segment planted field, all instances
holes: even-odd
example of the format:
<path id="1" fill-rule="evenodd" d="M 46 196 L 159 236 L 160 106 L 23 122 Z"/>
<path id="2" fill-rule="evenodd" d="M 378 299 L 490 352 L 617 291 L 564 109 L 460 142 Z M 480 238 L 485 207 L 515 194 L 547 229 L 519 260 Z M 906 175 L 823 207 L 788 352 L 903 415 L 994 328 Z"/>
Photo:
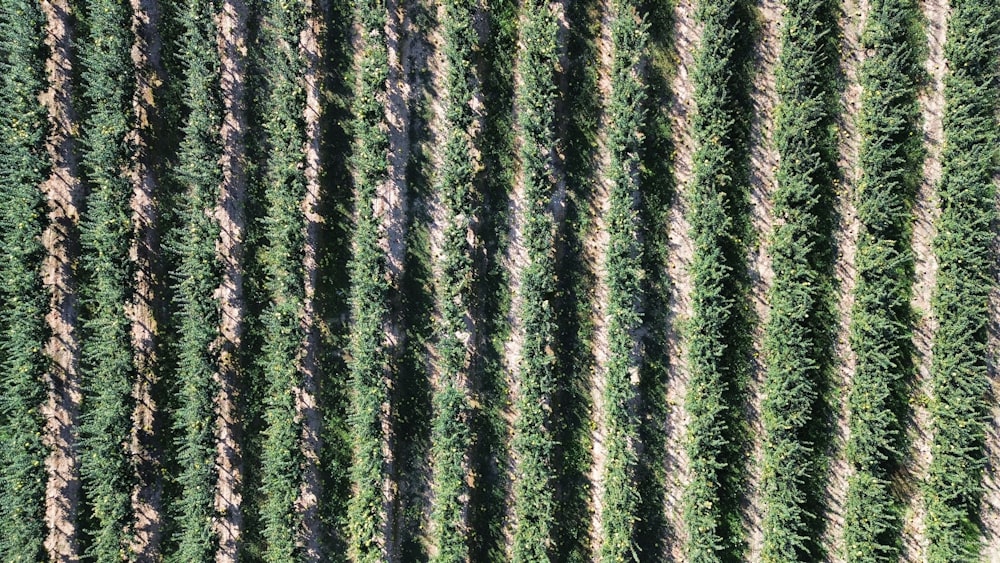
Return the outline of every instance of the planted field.
<path id="1" fill-rule="evenodd" d="M 987 0 L 763 0 L 507 0 L 473 3 L 456 0 L 131 0 L 0 1 L 0 561 L 427 561 L 956 562 L 1000 559 L 995 422 L 997 187 L 1000 137 L 1000 7 Z"/>

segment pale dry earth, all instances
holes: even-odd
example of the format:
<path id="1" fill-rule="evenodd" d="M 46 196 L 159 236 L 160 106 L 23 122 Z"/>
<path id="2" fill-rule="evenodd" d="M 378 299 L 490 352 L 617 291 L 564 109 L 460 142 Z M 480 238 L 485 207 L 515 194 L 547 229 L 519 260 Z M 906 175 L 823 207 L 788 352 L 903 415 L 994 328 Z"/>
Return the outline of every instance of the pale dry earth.
<path id="1" fill-rule="evenodd" d="M 134 296 L 128 311 L 131 324 L 131 337 L 136 375 L 132 392 L 135 403 L 130 449 L 136 472 L 131 498 L 135 518 L 132 551 L 138 563 L 154 563 L 159 556 L 163 522 L 162 487 L 162 463 L 156 437 L 161 415 L 153 398 L 153 387 L 159 378 L 157 347 L 159 336 L 158 318 L 160 282 L 157 200 L 159 185 L 155 170 L 155 148 L 151 144 L 158 123 L 156 105 L 164 77 L 161 56 L 162 45 L 159 34 L 160 8 L 157 0 L 131 0 L 133 43 L 130 56 L 135 67 L 135 89 L 132 102 L 135 121 L 130 136 L 136 149 L 133 166 L 129 173 L 133 188 L 130 205 L 132 213 L 133 234 L 130 256 L 135 268 Z"/>
<path id="2" fill-rule="evenodd" d="M 831 383 L 831 405 L 834 415 L 833 435 L 829 447 L 830 468 L 825 491 L 826 505 L 823 545 L 827 561 L 839 563 L 844 560 L 843 543 L 845 503 L 852 469 L 846 457 L 850 415 L 848 401 L 856 366 L 856 358 L 849 341 L 851 319 L 856 281 L 855 259 L 860 226 L 854 204 L 854 199 L 861 175 L 858 159 L 861 141 L 857 122 L 861 108 L 862 87 L 859 81 L 859 72 L 866 55 L 860 42 L 869 12 L 868 0 L 845 0 L 839 22 L 841 33 L 841 73 L 846 83 L 841 95 L 841 112 L 838 118 L 838 167 L 841 180 L 836 184 L 835 203 L 839 224 L 834 236 L 837 252 L 834 269 L 836 310 L 839 318 L 833 346 L 836 360 Z"/>
<path id="3" fill-rule="evenodd" d="M 247 46 L 247 8 L 244 0 L 224 0 L 219 18 L 218 47 L 221 63 L 220 90 L 222 94 L 224 113 L 220 132 L 223 145 L 221 162 L 223 176 L 215 216 L 220 228 L 220 236 L 216 243 L 216 251 L 222 266 L 222 282 L 214 294 L 220 305 L 220 337 L 216 345 L 218 349 L 218 370 L 215 376 L 218 387 L 215 403 L 217 422 L 217 482 L 215 494 L 216 519 L 213 526 L 220 540 L 216 554 L 216 563 L 237 563 L 243 528 L 242 487 L 244 478 L 238 407 L 238 392 L 241 382 L 237 354 L 241 347 L 244 326 L 243 263 L 245 230 L 244 201 L 246 196 L 245 149 L 246 120 L 245 93 Z"/>
<path id="4" fill-rule="evenodd" d="M 947 69 L 944 51 L 948 7 L 947 0 L 924 0 L 919 4 L 925 20 L 928 51 L 926 64 L 929 80 L 920 96 L 924 141 L 926 152 L 922 182 L 918 188 L 915 201 L 912 245 L 915 263 L 915 279 L 911 304 L 915 314 L 913 343 L 916 353 L 916 368 L 910 404 L 912 411 L 907 434 L 910 444 L 908 463 L 901 476 L 907 501 L 903 525 L 903 561 L 915 563 L 926 559 L 925 514 L 925 502 L 921 486 L 925 479 L 930 461 L 931 421 L 928 405 L 932 394 L 930 376 L 933 334 L 938 324 L 932 312 L 931 300 L 936 280 L 937 263 L 932 245 L 936 232 L 936 223 L 940 213 L 936 190 L 941 177 L 941 152 L 943 140 L 942 120 L 944 104 L 943 79 Z"/>
<path id="5" fill-rule="evenodd" d="M 690 374 L 687 359 L 688 347 L 684 331 L 692 316 L 692 279 L 690 271 L 694 248 L 687 216 L 689 211 L 686 194 L 693 178 L 693 157 L 695 149 L 692 133 L 692 120 L 695 110 L 693 73 L 695 68 L 694 57 L 700 44 L 701 30 L 696 21 L 694 0 L 679 0 L 674 8 L 673 52 L 677 65 L 671 83 L 672 102 L 669 114 L 674 147 L 673 170 L 677 192 L 668 214 L 669 264 L 667 274 L 670 284 L 667 348 L 670 359 L 666 394 L 667 408 L 665 458 L 667 480 L 665 484 L 665 510 L 668 527 L 667 558 L 671 561 L 685 561 L 686 530 L 683 518 L 683 500 L 685 491 L 690 482 L 690 470 L 686 452 L 688 417 L 684 407 Z"/>
<path id="6" fill-rule="evenodd" d="M 316 294 L 318 279 L 317 254 L 320 230 L 323 219 L 319 212 L 321 188 L 321 139 L 322 95 L 321 91 L 323 50 L 320 38 L 324 36 L 322 0 L 305 0 L 306 16 L 304 27 L 301 31 L 298 49 L 306 64 L 304 77 L 305 103 L 303 118 L 305 124 L 304 169 L 306 188 L 302 206 L 304 220 L 303 279 L 304 298 L 301 325 L 305 336 L 300 352 L 300 380 L 293 390 L 297 419 L 302 421 L 301 442 L 304 461 L 301 487 L 294 507 L 302 519 L 301 539 L 304 561 L 318 562 L 322 560 L 320 537 L 322 523 L 319 511 L 319 499 L 322 493 L 319 454 L 321 447 L 321 415 L 317 409 L 317 386 L 318 370 L 317 361 L 319 338 L 317 327 Z"/>
<path id="7" fill-rule="evenodd" d="M 46 19 L 45 42 L 49 50 L 46 66 L 48 89 L 38 97 L 47 110 L 50 129 L 45 145 L 51 162 L 50 176 L 41 186 L 48 208 L 48 224 L 41 238 L 46 255 L 42 265 L 42 281 L 50 295 L 50 308 L 45 320 L 51 334 L 44 350 L 49 364 L 44 377 L 48 392 L 48 401 L 40 408 L 46 421 L 44 443 L 50 450 L 45 462 L 47 474 L 45 506 L 45 519 L 48 532 L 44 545 L 51 561 L 74 563 L 80 560 L 78 516 L 80 497 L 80 484 L 77 433 L 82 395 L 78 369 L 80 352 L 77 330 L 77 298 L 74 271 L 78 253 L 76 238 L 83 195 L 75 152 L 78 123 L 72 104 L 73 57 L 71 23 L 73 16 L 68 0 L 42 0 L 41 7 Z"/>
<path id="8" fill-rule="evenodd" d="M 591 294 L 593 333 L 591 345 L 594 363 L 588 387 L 591 395 L 591 423 L 592 461 L 588 477 L 590 486 L 591 519 L 590 528 L 592 553 L 600 553 L 603 534 L 603 499 L 605 492 L 604 481 L 607 451 L 605 443 L 608 431 L 605 401 L 608 354 L 608 293 L 606 263 L 609 234 L 605 219 L 610 209 L 610 193 L 612 188 L 609 176 L 611 161 L 610 149 L 607 143 L 607 129 L 610 124 L 605 110 L 601 116 L 597 139 L 597 171 L 589 204 L 589 223 L 583 244 L 584 261 L 594 281 Z M 611 37 L 612 7 L 610 2 L 604 0 L 599 3 L 601 16 L 599 33 L 597 38 L 598 68 L 598 92 L 604 108 L 612 97 L 611 74 L 614 45 Z"/>
<path id="9" fill-rule="evenodd" d="M 782 5 L 779 0 L 757 0 L 756 11 L 759 27 L 754 63 L 756 74 L 750 94 L 753 106 L 750 143 L 750 183 L 751 224 L 755 237 L 748 251 L 748 265 L 751 283 L 752 306 L 756 322 L 752 342 L 754 360 L 748 391 L 747 417 L 750 434 L 753 440 L 747 465 L 747 492 L 742 509 L 743 524 L 747 534 L 747 558 L 752 561 L 759 560 L 763 543 L 762 524 L 764 507 L 761 495 L 761 469 L 763 465 L 764 431 L 762 421 L 763 386 L 766 369 L 764 354 L 764 328 L 769 317 L 769 294 L 774 275 L 768 248 L 774 228 L 772 197 L 775 190 L 779 156 L 774 145 L 774 118 L 778 100 L 775 83 L 775 72 L 779 59 Z"/>

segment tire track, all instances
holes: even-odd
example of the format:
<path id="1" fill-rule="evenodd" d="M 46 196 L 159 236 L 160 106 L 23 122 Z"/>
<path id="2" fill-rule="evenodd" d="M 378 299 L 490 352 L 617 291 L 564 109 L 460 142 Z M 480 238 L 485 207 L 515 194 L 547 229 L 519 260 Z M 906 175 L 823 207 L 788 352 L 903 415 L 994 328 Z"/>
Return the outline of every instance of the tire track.
<path id="1" fill-rule="evenodd" d="M 679 0 L 674 8 L 674 53 L 677 62 L 676 73 L 671 82 L 672 101 L 669 113 L 675 151 L 673 158 L 674 175 L 677 192 L 668 214 L 669 268 L 667 274 L 670 285 L 667 349 L 671 361 L 668 369 L 665 456 L 667 482 L 665 488 L 665 508 L 668 527 L 668 558 L 672 561 L 684 561 L 686 538 L 683 516 L 684 493 L 690 481 L 690 468 L 686 453 L 688 417 L 684 407 L 690 374 L 687 362 L 688 347 L 684 333 L 687 323 L 692 317 L 692 302 L 693 284 L 690 270 L 694 247 L 687 218 L 688 208 L 685 195 L 693 177 L 693 156 L 695 150 L 692 131 L 692 120 L 695 109 L 693 72 L 695 68 L 694 56 L 699 47 L 701 31 L 696 22 L 694 0 Z"/>
<path id="2" fill-rule="evenodd" d="M 923 180 L 918 188 L 914 204 L 913 245 L 915 276 L 911 306 L 915 312 L 914 335 L 913 342 L 916 354 L 916 368 L 911 399 L 912 419 L 907 432 L 910 445 L 909 462 L 903 473 L 904 492 L 908 500 L 903 520 L 903 561 L 915 563 L 926 559 L 925 514 L 925 501 L 921 487 L 929 468 L 932 421 L 928 406 L 932 395 L 931 384 L 932 345 L 937 323 L 933 315 L 931 301 L 936 281 L 937 261 L 932 247 L 936 232 L 936 225 L 940 211 L 935 189 L 941 179 L 942 164 L 940 159 L 943 140 L 944 79 L 947 69 L 944 51 L 948 9 L 947 0 L 923 0 L 919 5 L 925 19 L 928 50 L 926 65 L 930 81 L 919 97 L 923 115 L 924 141 L 927 152 L 924 163 Z"/>

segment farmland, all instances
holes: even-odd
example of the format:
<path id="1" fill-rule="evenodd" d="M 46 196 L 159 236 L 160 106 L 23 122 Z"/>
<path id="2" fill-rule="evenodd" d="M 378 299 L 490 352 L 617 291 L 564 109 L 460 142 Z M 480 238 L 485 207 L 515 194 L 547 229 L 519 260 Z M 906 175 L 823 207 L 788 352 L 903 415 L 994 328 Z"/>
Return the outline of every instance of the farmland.
<path id="1" fill-rule="evenodd" d="M 0 0 L 0 559 L 14 562 L 420 562 L 963 562 L 1000 560 L 1000 374 L 997 187 L 1000 182 L 1000 6 L 993 0 L 47 0 Z"/>

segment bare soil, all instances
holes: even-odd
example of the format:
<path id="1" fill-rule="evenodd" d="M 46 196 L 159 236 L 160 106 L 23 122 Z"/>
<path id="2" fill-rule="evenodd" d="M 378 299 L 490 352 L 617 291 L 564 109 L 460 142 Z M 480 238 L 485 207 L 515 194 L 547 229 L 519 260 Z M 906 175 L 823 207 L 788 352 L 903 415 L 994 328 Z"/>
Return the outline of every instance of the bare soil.
<path id="1" fill-rule="evenodd" d="M 912 417 L 906 433 L 910 442 L 909 463 L 901 475 L 907 501 L 903 525 L 903 561 L 915 563 L 926 559 L 925 512 L 925 500 L 920 485 L 925 481 L 930 460 L 931 432 L 931 419 L 928 406 L 932 393 L 930 380 L 933 335 L 938 324 L 932 312 L 931 300 L 936 280 L 937 263 L 932 246 L 936 231 L 936 223 L 940 213 L 936 190 L 941 177 L 941 152 L 943 140 L 942 116 L 944 107 L 943 80 L 947 67 L 943 51 L 948 11 L 947 0 L 925 0 L 919 3 L 925 18 L 928 53 L 926 66 L 930 80 L 920 97 L 923 118 L 924 142 L 927 152 L 924 164 L 924 177 L 915 198 L 912 247 L 915 261 L 915 280 L 911 305 L 916 315 L 913 341 L 916 352 L 916 370 L 911 399 Z"/>
<path id="2" fill-rule="evenodd" d="M 224 115 L 220 132 L 223 144 L 222 164 L 223 178 L 215 216 L 220 226 L 220 236 L 215 248 L 223 267 L 222 282 L 215 295 L 220 303 L 221 319 L 218 345 L 219 363 L 216 379 L 219 386 L 215 403 L 217 419 L 217 482 L 215 496 L 215 507 L 218 515 L 213 525 L 220 541 L 216 557 L 217 563 L 237 563 L 243 524 L 242 499 L 243 471 L 241 446 L 239 439 L 238 393 L 240 376 L 237 356 L 244 328 L 243 262 L 245 230 L 244 202 L 246 195 L 246 179 L 244 166 L 246 121 L 244 96 L 245 92 L 247 45 L 247 8 L 244 0 L 224 0 L 219 18 L 218 48 L 221 60 L 220 87 L 223 99 Z"/>
<path id="3" fill-rule="evenodd" d="M 45 463 L 47 473 L 45 517 L 48 533 L 45 544 L 50 560 L 70 563 L 80 561 L 77 518 L 80 498 L 79 460 L 76 452 L 81 392 L 78 369 L 80 348 L 77 333 L 77 300 L 74 267 L 79 251 L 75 242 L 83 193 L 74 152 L 77 121 L 72 105 L 72 57 L 71 10 L 67 0 L 42 0 L 41 6 L 47 20 L 45 42 L 50 50 L 46 71 L 49 87 L 39 98 L 48 111 L 50 130 L 46 146 L 52 164 L 50 177 L 40 186 L 48 203 L 48 225 L 41 237 L 46 253 L 42 268 L 43 283 L 50 293 L 50 308 L 45 320 L 52 334 L 44 349 L 50 363 L 45 375 L 49 398 L 41 409 L 46 422 L 44 440 L 50 451 Z"/>
<path id="4" fill-rule="evenodd" d="M 690 374 L 687 362 L 688 346 L 685 336 L 685 328 L 692 317 L 692 280 L 690 270 L 694 248 L 687 219 L 688 207 L 685 195 L 693 177 L 693 157 L 695 149 L 692 133 L 692 120 L 695 113 L 693 72 L 695 67 L 694 58 L 700 44 L 701 30 L 695 20 L 695 1 L 679 0 L 674 8 L 674 53 L 677 65 L 671 84 L 672 103 L 670 117 L 674 146 L 673 172 L 677 193 L 668 213 L 668 234 L 670 261 L 667 276 L 670 281 L 670 308 L 668 312 L 669 328 L 667 345 L 670 362 L 666 394 L 668 413 L 666 422 L 665 458 L 667 481 L 665 485 L 665 508 L 668 527 L 667 558 L 671 561 L 685 561 L 686 532 L 683 517 L 683 498 L 690 481 L 690 470 L 686 452 L 688 417 L 684 407 Z"/>
<path id="5" fill-rule="evenodd" d="M 763 540 L 762 526 L 763 508 L 760 485 L 763 456 L 764 431 L 761 417 L 764 379 L 766 370 L 764 359 L 764 328 L 769 317 L 769 294 L 774 276 L 770 257 L 767 250 L 774 228 L 772 196 L 776 186 L 776 175 L 779 159 L 773 140 L 775 109 L 778 101 L 775 83 L 775 73 L 780 50 L 780 29 L 782 17 L 782 3 L 777 0 L 759 0 L 756 7 L 760 30 L 755 55 L 755 66 L 757 73 L 751 88 L 754 113 L 751 124 L 751 188 L 750 195 L 752 228 L 757 237 L 748 253 L 748 265 L 751 282 L 752 304 L 757 323 L 752 340 L 754 363 L 748 390 L 747 418 L 753 439 L 748 464 L 747 494 L 743 506 L 743 523 L 748 539 L 748 560 L 755 561 L 760 559 Z"/>
<path id="6" fill-rule="evenodd" d="M 823 543 L 828 561 L 839 563 L 843 560 L 844 511 L 849 480 L 852 469 L 846 458 L 846 447 L 849 436 L 849 410 L 847 401 L 856 368 L 856 358 L 850 345 L 849 338 L 856 277 L 855 259 L 860 226 L 853 201 L 861 173 L 858 161 L 861 139 L 856 125 L 861 105 L 862 89 L 858 75 L 865 56 L 861 40 L 869 9 L 867 0 L 846 0 L 839 23 L 842 34 L 841 45 L 841 72 L 847 83 L 841 95 L 842 110 L 838 120 L 839 168 L 841 176 L 835 195 L 839 225 L 835 237 L 837 252 L 834 275 L 836 283 L 835 298 L 839 322 L 834 343 L 836 362 L 831 385 L 831 396 L 835 402 L 831 406 L 835 415 L 832 439 L 829 448 L 830 469 L 826 485 L 826 525 Z"/>
<path id="7" fill-rule="evenodd" d="M 157 353 L 159 293 L 161 273 L 158 266 L 160 251 L 157 223 L 156 195 L 158 182 L 154 168 L 155 150 L 151 145 L 157 120 L 156 101 L 164 76 L 161 61 L 161 43 L 158 29 L 160 10 L 157 0 L 131 0 L 133 41 L 131 56 L 135 69 L 135 90 L 132 102 L 135 124 L 130 134 L 136 153 L 130 175 L 133 188 L 131 203 L 133 234 L 130 257 L 135 267 L 135 294 L 128 311 L 131 324 L 131 337 L 136 373 L 132 394 L 136 402 L 132 417 L 131 454 L 137 472 L 131 498 L 135 521 L 131 548 L 138 563 L 152 563 L 159 558 L 163 519 L 161 461 L 155 437 L 161 416 L 153 399 L 152 390 L 158 379 L 158 357 Z"/>
<path id="8" fill-rule="evenodd" d="M 606 112 L 601 119 L 597 139 L 597 157 L 598 170 L 593 192 L 590 197 L 589 228 L 583 241 L 584 261 L 594 279 L 592 301 L 594 333 L 591 345 L 594 361 L 589 387 L 591 395 L 592 457 L 589 476 L 591 511 L 591 548 L 593 553 L 599 553 L 603 536 L 602 507 L 607 450 L 605 445 L 608 429 L 605 403 L 608 354 L 608 290 L 605 260 L 609 241 L 609 234 L 605 219 L 610 209 L 610 192 L 612 188 L 608 174 L 611 163 L 610 149 L 607 145 L 607 129 L 609 122 Z M 611 35 L 612 7 L 606 0 L 600 3 L 601 22 L 597 42 L 599 62 L 598 73 L 598 90 L 605 107 L 612 94 L 611 77 L 613 46 Z"/>
<path id="9" fill-rule="evenodd" d="M 301 488 L 295 503 L 296 511 L 302 519 L 303 560 L 317 563 L 322 560 L 320 538 L 322 521 L 319 512 L 319 500 L 321 493 L 321 479 L 319 471 L 319 452 L 321 448 L 321 416 L 317 409 L 317 357 L 319 343 L 315 303 L 318 278 L 317 254 L 320 226 L 323 220 L 319 212 L 321 160 L 320 156 L 322 107 L 320 86 L 322 82 L 321 67 L 323 54 L 319 38 L 323 36 L 322 11 L 315 0 L 306 0 L 306 23 L 300 34 L 299 50 L 306 62 L 304 81 L 306 103 L 303 110 L 306 138 L 304 149 L 306 190 L 302 205 L 305 224 L 303 257 L 304 291 L 303 313 L 301 322 L 305 338 L 302 344 L 300 363 L 300 381 L 294 389 L 296 417 L 302 421 L 301 445 L 304 462 Z"/>

